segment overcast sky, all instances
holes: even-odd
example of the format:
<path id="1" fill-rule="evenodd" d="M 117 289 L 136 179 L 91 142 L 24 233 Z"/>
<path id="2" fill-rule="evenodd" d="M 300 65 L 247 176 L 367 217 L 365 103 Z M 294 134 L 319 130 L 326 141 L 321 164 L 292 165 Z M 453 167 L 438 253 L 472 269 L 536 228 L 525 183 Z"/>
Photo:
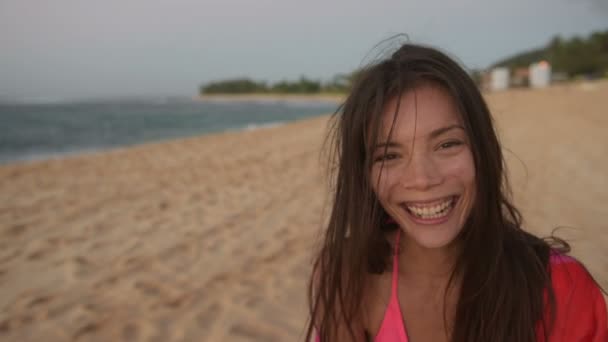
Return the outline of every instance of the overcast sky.
<path id="1" fill-rule="evenodd" d="M 546 44 L 556 33 L 568 37 L 608 28 L 608 0 L 602 0 L 332 0 L 105 0 L 101 1 L 67 0 L 0 0 L 0 99 L 20 99 L 101 97 L 127 95 L 194 95 L 200 84 L 208 81 L 245 76 L 261 80 L 297 79 L 300 75 L 326 80 L 336 73 L 347 72 L 359 66 L 364 57 L 375 44 L 396 33 L 407 33 L 414 42 L 437 46 L 457 57 L 468 68 L 484 67 L 509 55 Z"/>

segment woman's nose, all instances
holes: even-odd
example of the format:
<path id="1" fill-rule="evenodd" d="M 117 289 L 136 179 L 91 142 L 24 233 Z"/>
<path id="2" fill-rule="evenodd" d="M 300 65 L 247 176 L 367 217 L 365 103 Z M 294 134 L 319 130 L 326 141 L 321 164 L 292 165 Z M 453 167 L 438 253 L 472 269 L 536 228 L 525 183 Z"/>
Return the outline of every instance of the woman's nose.
<path id="1" fill-rule="evenodd" d="M 415 155 L 405 164 L 400 179 L 400 183 L 404 188 L 412 190 L 426 190 L 442 183 L 443 179 L 439 165 L 433 161 L 433 159 L 428 156 L 420 155 Z"/>

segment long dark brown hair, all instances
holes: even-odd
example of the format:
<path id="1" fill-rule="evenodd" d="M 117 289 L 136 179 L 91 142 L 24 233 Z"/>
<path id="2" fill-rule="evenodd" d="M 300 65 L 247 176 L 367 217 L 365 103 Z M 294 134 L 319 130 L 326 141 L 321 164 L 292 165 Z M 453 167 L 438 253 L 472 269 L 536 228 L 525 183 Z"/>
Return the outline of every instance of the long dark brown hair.
<path id="1" fill-rule="evenodd" d="M 388 231 L 399 228 L 387 223 L 387 217 L 371 187 L 372 149 L 378 135 L 382 113 L 388 101 L 424 83 L 430 83 L 444 88 L 454 100 L 462 117 L 471 146 L 476 172 L 476 194 L 472 209 L 459 236 L 463 246 L 455 267 L 462 279 L 452 330 L 448 334 L 451 341 L 473 342 L 502 341 L 534 342 L 538 328 L 548 336 L 552 323 L 544 314 L 547 309 L 553 312 L 554 298 L 548 266 L 551 249 L 556 248 L 563 252 L 569 252 L 569 246 L 560 239 L 541 239 L 523 230 L 521 213 L 511 203 L 509 186 L 505 170 L 505 163 L 489 110 L 476 84 L 463 68 L 451 58 L 436 49 L 407 43 L 389 56 L 361 70 L 344 103 L 332 117 L 327 141 L 330 149 L 332 178 L 332 208 L 322 244 L 315 260 L 308 293 L 310 317 L 305 339 L 309 341 L 315 329 L 323 342 L 337 341 L 338 326 L 345 328 L 353 341 L 363 339 L 364 334 L 360 317 L 367 276 L 371 273 L 381 273 L 389 270 L 391 247 L 386 235 Z M 548 301 L 543 300 L 546 289 Z"/>

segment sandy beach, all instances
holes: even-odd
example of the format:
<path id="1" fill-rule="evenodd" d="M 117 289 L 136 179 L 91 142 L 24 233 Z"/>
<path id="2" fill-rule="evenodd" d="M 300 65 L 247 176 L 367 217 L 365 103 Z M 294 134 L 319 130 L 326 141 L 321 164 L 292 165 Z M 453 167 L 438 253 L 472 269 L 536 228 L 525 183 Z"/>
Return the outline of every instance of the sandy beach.
<path id="1" fill-rule="evenodd" d="M 307 316 L 305 293 L 311 258 L 320 232 L 326 197 L 319 152 L 326 128 L 327 116 L 269 128 L 184 139 L 61 159 L 0 166 L 0 341 L 302 341 Z M 556 234 L 571 241 L 574 255 L 584 262 L 602 286 L 608 287 L 608 81 L 562 85 L 540 90 L 514 90 L 486 95 L 495 117 L 504 145 L 516 200 L 529 230 L 543 236 L 560 226 Z"/>

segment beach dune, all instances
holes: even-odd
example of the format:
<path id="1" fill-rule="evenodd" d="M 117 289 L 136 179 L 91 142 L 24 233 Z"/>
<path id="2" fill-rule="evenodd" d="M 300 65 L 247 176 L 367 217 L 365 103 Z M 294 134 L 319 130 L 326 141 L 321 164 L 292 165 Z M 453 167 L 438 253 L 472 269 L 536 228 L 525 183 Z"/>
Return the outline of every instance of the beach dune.
<path id="1" fill-rule="evenodd" d="M 302 341 L 307 317 L 305 291 L 312 256 L 320 235 L 327 198 L 320 152 L 328 118 L 321 117 L 269 128 L 191 138 L 60 159 L 0 166 L 0 341 Z M 602 286 L 608 288 L 608 134 L 608 82 L 567 84 L 539 90 L 516 90 L 486 95 L 504 143 L 516 202 L 524 215 L 526 228 L 540 235 L 548 235 L 555 227 L 564 226 L 555 233 L 571 241 L 574 255 L 584 262 Z"/>

